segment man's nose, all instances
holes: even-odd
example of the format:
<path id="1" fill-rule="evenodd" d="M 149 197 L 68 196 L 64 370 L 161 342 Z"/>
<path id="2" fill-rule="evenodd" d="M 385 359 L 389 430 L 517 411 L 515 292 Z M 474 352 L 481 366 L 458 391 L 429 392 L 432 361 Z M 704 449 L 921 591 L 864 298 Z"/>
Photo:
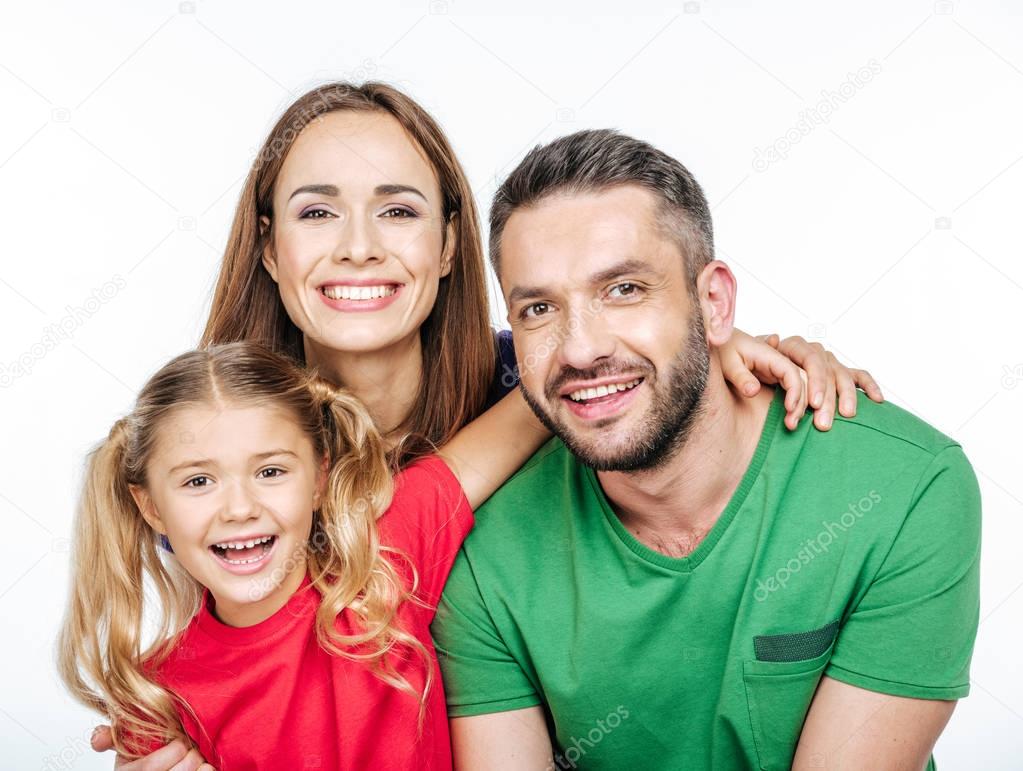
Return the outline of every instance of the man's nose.
<path id="1" fill-rule="evenodd" d="M 580 370 L 592 368 L 598 362 L 613 356 L 615 348 L 615 339 L 606 326 L 599 312 L 589 312 L 585 313 L 574 311 L 563 323 L 559 331 L 561 340 L 557 348 L 558 364 Z"/>

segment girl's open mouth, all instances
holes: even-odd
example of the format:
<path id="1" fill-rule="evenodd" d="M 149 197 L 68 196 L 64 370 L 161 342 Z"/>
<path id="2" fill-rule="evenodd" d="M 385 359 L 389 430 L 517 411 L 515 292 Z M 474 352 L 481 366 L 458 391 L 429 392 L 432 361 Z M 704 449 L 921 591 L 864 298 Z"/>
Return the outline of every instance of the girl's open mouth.
<path id="1" fill-rule="evenodd" d="M 259 569 L 273 551 L 278 539 L 276 535 L 268 535 L 247 540 L 227 541 L 212 545 L 208 548 L 222 565 L 232 572 L 253 572 Z"/>

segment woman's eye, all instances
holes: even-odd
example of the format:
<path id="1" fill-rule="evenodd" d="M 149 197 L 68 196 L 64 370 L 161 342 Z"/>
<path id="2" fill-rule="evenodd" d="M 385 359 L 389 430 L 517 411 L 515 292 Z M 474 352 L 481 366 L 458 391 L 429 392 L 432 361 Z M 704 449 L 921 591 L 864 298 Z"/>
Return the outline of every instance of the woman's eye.
<path id="1" fill-rule="evenodd" d="M 402 207 L 391 207 L 383 212 L 382 216 L 386 218 L 411 218 L 416 216 L 415 212 Z"/>
<path id="2" fill-rule="evenodd" d="M 523 318 L 536 318 L 549 312 L 550 310 L 550 305 L 546 303 L 534 303 L 524 308 L 521 314 Z"/>
<path id="3" fill-rule="evenodd" d="M 611 288 L 608 293 L 611 296 L 626 297 L 634 295 L 638 292 L 639 288 L 637 285 L 629 282 L 623 282 Z M 618 295 L 614 295 L 617 291 Z"/>
<path id="4" fill-rule="evenodd" d="M 279 477 L 285 473 L 283 469 L 271 467 L 261 470 L 258 474 L 259 478 L 268 479 Z"/>
<path id="5" fill-rule="evenodd" d="M 332 216 L 330 212 L 322 209 L 313 209 L 303 212 L 300 216 L 301 219 L 324 219 Z"/>
<path id="6" fill-rule="evenodd" d="M 196 476 L 186 481 L 184 486 L 194 488 L 200 488 L 208 486 L 209 478 L 205 476 Z"/>

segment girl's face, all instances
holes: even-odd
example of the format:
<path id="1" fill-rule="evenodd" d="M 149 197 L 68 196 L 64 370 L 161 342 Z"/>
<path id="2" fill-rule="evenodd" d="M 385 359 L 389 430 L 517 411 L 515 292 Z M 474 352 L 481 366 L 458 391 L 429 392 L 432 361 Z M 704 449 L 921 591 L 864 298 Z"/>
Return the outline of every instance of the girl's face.
<path id="1" fill-rule="evenodd" d="M 275 185 L 273 237 L 264 254 L 264 265 L 279 287 L 281 298 L 291 320 L 303 331 L 308 351 L 359 353 L 382 351 L 413 338 L 434 306 L 440 278 L 449 272 L 456 238 L 453 223 L 445 222 L 439 183 L 434 170 L 397 121 L 387 113 L 340 111 L 327 114 L 307 125 L 289 151 Z"/>
<path id="2" fill-rule="evenodd" d="M 233 626 L 249 626 L 265 619 L 281 608 L 303 580 L 314 510 L 318 508 L 325 480 L 326 463 L 318 463 L 312 443 L 286 411 L 270 407 L 229 407 L 218 409 L 212 406 L 187 406 L 173 412 L 159 429 L 158 442 L 146 470 L 147 486 L 131 490 L 145 518 L 153 528 L 167 537 L 180 564 L 214 596 L 218 618 Z"/>

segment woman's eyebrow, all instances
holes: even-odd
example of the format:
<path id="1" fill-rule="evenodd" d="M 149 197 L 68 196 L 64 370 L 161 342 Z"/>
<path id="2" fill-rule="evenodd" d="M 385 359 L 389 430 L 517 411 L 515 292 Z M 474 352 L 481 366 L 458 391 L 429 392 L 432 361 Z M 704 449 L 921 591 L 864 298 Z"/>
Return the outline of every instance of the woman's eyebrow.
<path id="1" fill-rule="evenodd" d="M 377 186 L 374 190 L 375 196 L 384 196 L 405 193 L 413 194 L 428 202 L 426 196 L 416 187 L 403 184 L 386 184 Z M 289 197 L 289 200 L 300 194 L 307 193 L 335 197 L 339 195 L 340 190 L 336 185 L 326 184 L 310 184 L 297 187 Z"/>
<path id="2" fill-rule="evenodd" d="M 301 186 L 295 189 L 289 197 L 289 201 L 296 196 L 303 193 L 311 193 L 321 195 L 336 197 L 340 192 L 338 186 L 327 184 L 311 184 Z"/>
<path id="3" fill-rule="evenodd" d="M 393 195 L 403 193 L 410 193 L 416 195 L 426 201 L 426 196 L 418 189 L 412 186 L 403 184 L 384 184 L 376 187 L 374 191 L 375 195 L 380 196 Z"/>

